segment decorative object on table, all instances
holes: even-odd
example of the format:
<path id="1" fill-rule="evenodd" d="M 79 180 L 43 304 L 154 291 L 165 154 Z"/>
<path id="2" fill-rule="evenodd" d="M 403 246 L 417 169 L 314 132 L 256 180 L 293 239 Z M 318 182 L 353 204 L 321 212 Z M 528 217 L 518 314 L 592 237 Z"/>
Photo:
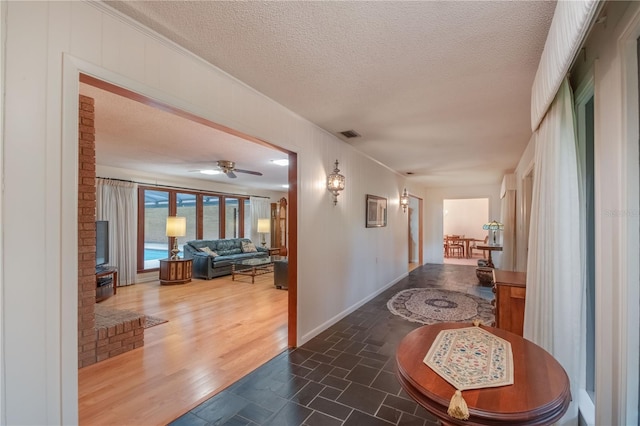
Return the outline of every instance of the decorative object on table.
<path id="1" fill-rule="evenodd" d="M 262 235 L 261 236 L 261 243 L 262 247 L 266 247 L 266 241 L 265 234 L 271 233 L 270 232 L 270 219 L 268 218 L 260 218 L 262 219 L 258 219 L 257 226 L 257 232 Z"/>
<path id="2" fill-rule="evenodd" d="M 345 189 L 345 177 L 340 173 L 338 160 L 336 159 L 335 163 L 335 167 L 332 173 L 327 176 L 327 189 L 333 194 L 334 202 L 334 207 L 337 203 L 337 198 L 341 191 Z"/>
<path id="3" fill-rule="evenodd" d="M 449 406 L 448 413 L 452 417 L 466 421 L 470 417 L 467 405 L 460 391 L 505 386 L 514 384 L 513 357 L 511 343 L 479 327 L 479 323 L 474 322 L 474 326 L 463 328 L 443 330 L 439 332 L 423 361 L 428 366 L 456 389 Z"/>
<path id="4" fill-rule="evenodd" d="M 489 230 L 493 232 L 492 244 L 495 245 L 497 244 L 497 240 L 496 235 L 497 231 L 504 229 L 504 225 L 501 223 L 494 220 L 492 221 L 484 224 L 483 227 L 484 230 Z"/>
<path id="5" fill-rule="evenodd" d="M 166 223 L 166 236 L 173 239 L 173 247 L 171 251 L 171 260 L 178 260 L 179 258 L 178 254 L 180 251 L 178 245 L 177 237 L 181 237 L 186 235 L 186 217 L 168 216 Z"/>
<path id="6" fill-rule="evenodd" d="M 366 194 L 366 228 L 375 227 L 385 227 L 387 224 L 387 199 L 382 197 Z"/>
<path id="7" fill-rule="evenodd" d="M 495 321 L 490 302 L 480 297 L 464 293 L 449 290 L 426 288 L 413 288 L 400 291 L 393 296 L 387 303 L 389 311 L 409 321 L 424 324 L 431 324 L 443 322 L 469 322 L 477 320 L 488 326 Z"/>
<path id="8" fill-rule="evenodd" d="M 402 207 L 404 212 L 406 213 L 407 208 L 409 204 L 409 196 L 406 188 L 404 188 L 404 189 L 401 196 L 400 197 L 400 204 Z"/>
<path id="9" fill-rule="evenodd" d="M 476 269 L 476 275 L 481 286 L 493 286 L 493 274 L 494 268 L 486 266 L 478 266 Z"/>

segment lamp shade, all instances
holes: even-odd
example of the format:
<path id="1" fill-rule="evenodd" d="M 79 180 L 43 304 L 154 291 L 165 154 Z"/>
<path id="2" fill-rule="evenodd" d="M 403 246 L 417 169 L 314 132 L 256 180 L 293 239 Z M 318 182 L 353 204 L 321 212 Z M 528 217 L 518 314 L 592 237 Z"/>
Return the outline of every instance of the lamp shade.
<path id="1" fill-rule="evenodd" d="M 166 224 L 166 236 L 171 237 L 178 237 L 186 235 L 186 217 L 168 216 Z"/>
<path id="2" fill-rule="evenodd" d="M 502 230 L 504 227 L 504 225 L 494 220 L 490 222 L 483 225 L 483 229 L 486 230 L 494 230 L 494 231 L 498 230 Z"/>
<path id="3" fill-rule="evenodd" d="M 270 231 L 270 219 L 266 218 L 260 218 L 262 219 L 258 219 L 257 228 L 257 232 L 260 233 L 269 233 Z"/>

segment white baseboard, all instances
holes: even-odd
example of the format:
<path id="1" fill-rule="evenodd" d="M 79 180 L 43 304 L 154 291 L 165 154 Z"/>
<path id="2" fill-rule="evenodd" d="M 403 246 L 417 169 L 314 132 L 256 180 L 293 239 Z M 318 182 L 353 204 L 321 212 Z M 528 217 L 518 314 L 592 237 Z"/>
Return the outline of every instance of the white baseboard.
<path id="1" fill-rule="evenodd" d="M 328 328 L 336 323 L 362 306 L 383 292 L 397 283 L 402 279 L 408 276 L 408 271 L 391 282 L 387 284 L 380 289 L 353 305 L 307 333 L 302 336 L 298 346 L 300 346 L 307 342 Z"/>

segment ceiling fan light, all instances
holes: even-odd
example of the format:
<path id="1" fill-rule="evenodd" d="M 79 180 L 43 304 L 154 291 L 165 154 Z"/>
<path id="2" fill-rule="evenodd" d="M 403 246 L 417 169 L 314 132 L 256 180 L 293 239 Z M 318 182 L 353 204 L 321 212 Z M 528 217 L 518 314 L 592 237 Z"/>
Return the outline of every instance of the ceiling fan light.
<path id="1" fill-rule="evenodd" d="M 200 173 L 208 175 L 215 175 L 223 173 L 219 170 L 214 170 L 208 169 L 206 170 L 200 170 Z"/>
<path id="2" fill-rule="evenodd" d="M 276 160 L 271 160 L 273 163 L 279 166 L 288 166 L 289 162 L 289 160 L 287 159 L 280 159 Z"/>

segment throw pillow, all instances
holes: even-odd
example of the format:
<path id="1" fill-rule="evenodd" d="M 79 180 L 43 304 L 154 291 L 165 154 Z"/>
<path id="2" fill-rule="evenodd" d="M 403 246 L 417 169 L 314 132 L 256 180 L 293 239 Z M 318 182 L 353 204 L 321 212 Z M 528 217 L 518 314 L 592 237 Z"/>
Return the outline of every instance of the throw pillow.
<path id="1" fill-rule="evenodd" d="M 253 252 L 257 252 L 257 250 L 254 244 L 255 243 L 243 241 L 242 244 L 242 252 L 245 253 Z"/>
<path id="2" fill-rule="evenodd" d="M 200 248 L 199 250 L 206 253 L 208 255 L 214 257 L 219 255 L 214 251 L 210 249 L 211 248 L 205 246 L 205 247 Z"/>

